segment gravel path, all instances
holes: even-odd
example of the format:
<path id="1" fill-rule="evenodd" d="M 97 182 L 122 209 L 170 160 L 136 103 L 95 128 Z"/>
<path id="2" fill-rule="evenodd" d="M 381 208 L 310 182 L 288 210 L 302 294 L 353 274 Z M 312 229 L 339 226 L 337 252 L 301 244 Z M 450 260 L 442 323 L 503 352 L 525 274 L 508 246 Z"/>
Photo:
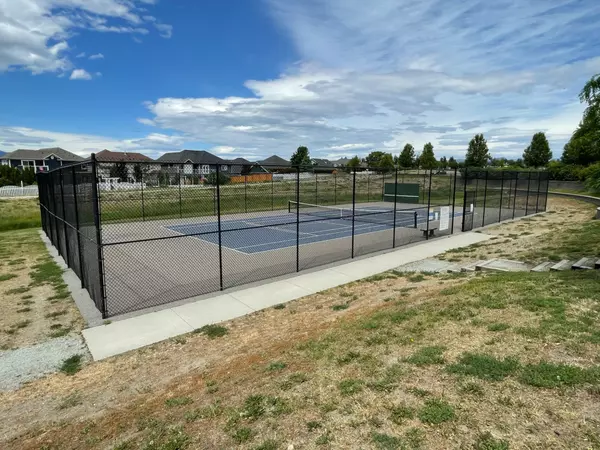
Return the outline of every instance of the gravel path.
<path id="1" fill-rule="evenodd" d="M 79 354 L 88 359 L 88 351 L 81 336 L 66 336 L 60 338 L 56 338 L 46 342 L 29 347 L 0 352 L 0 390 L 5 391 L 18 389 L 23 383 L 34 380 L 58 371 L 65 360 L 75 355 Z"/>

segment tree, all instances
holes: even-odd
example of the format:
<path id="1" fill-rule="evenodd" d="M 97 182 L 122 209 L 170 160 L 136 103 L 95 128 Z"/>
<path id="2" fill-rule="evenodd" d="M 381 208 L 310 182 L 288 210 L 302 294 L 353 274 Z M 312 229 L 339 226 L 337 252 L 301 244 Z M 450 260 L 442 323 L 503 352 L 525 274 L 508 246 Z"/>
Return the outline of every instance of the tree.
<path id="1" fill-rule="evenodd" d="M 365 159 L 366 164 L 371 168 L 376 168 L 380 167 L 380 162 L 382 158 L 385 154 L 385 152 L 379 151 L 374 151 L 370 153 L 369 153 Z"/>
<path id="2" fill-rule="evenodd" d="M 437 162 L 434 154 L 433 147 L 432 143 L 426 143 L 423 150 L 419 158 L 420 166 L 425 169 L 432 169 L 437 166 Z"/>
<path id="3" fill-rule="evenodd" d="M 596 74 L 586 83 L 579 96 L 581 102 L 588 105 L 584 112 L 582 120 L 569 141 L 565 146 L 562 157 L 562 162 L 567 164 L 588 165 L 600 161 L 600 74 Z"/>
<path id="4" fill-rule="evenodd" d="M 415 155 L 414 148 L 411 144 L 407 143 L 404 147 L 398 159 L 398 163 L 400 167 L 405 168 L 409 168 L 414 167 L 415 163 Z"/>
<path id="5" fill-rule="evenodd" d="M 128 170 L 126 164 L 123 162 L 119 162 L 115 163 L 110 167 L 109 172 L 111 178 L 117 178 L 122 182 L 126 182 L 128 179 Z"/>
<path id="6" fill-rule="evenodd" d="M 133 176 L 136 182 L 140 182 L 143 180 L 143 176 L 148 172 L 148 166 L 140 164 L 141 163 L 136 163 L 133 167 Z"/>
<path id="7" fill-rule="evenodd" d="M 206 176 L 204 180 L 205 184 L 216 186 L 217 184 L 217 180 L 219 185 L 224 185 L 229 184 L 231 180 L 230 176 L 224 173 L 220 172 L 219 173 L 218 180 L 217 177 L 217 173 L 215 172 L 211 172 Z"/>
<path id="8" fill-rule="evenodd" d="M 492 158 L 490 164 L 493 167 L 504 167 L 508 165 L 507 159 L 505 158 Z"/>
<path id="9" fill-rule="evenodd" d="M 465 160 L 465 167 L 486 167 L 491 158 L 489 152 L 488 146 L 483 134 L 478 134 L 470 141 Z"/>
<path id="10" fill-rule="evenodd" d="M 393 156 L 389 153 L 384 153 L 379 162 L 379 163 L 378 167 L 382 170 L 380 171 L 386 172 L 394 169 L 395 165 L 394 166 Z"/>
<path id="11" fill-rule="evenodd" d="M 439 168 L 443 170 L 447 168 L 445 167 L 448 167 L 448 162 L 446 157 L 444 156 L 440 158 L 439 163 Z"/>
<path id="12" fill-rule="evenodd" d="M 312 166 L 308 148 L 305 146 L 299 146 L 293 154 L 290 161 L 293 166 Z"/>
<path id="13" fill-rule="evenodd" d="M 549 144 L 545 135 L 543 132 L 537 132 L 532 138 L 531 144 L 526 148 L 523 154 L 523 159 L 526 166 L 535 168 L 547 166 L 552 157 L 552 153 L 550 149 Z"/>
<path id="14" fill-rule="evenodd" d="M 450 167 L 452 169 L 457 169 L 459 165 L 458 164 L 454 157 L 450 157 L 448 161 L 448 167 Z"/>

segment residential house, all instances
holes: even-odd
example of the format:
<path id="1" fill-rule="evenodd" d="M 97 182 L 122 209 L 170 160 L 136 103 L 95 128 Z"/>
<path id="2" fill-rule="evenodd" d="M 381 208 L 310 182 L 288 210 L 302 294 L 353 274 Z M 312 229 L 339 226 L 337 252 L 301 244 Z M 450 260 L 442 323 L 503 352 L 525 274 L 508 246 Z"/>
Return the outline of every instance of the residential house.
<path id="1" fill-rule="evenodd" d="M 253 173 L 260 172 L 266 170 L 271 172 L 278 171 L 289 171 L 293 168 L 290 162 L 276 155 L 273 155 L 268 158 L 262 161 L 258 161 L 252 170 Z"/>
<path id="2" fill-rule="evenodd" d="M 156 161 L 161 163 L 162 168 L 186 175 L 198 175 L 203 177 L 215 171 L 218 164 L 220 172 L 229 174 L 232 163 L 221 158 L 206 151 L 196 150 L 183 150 L 179 152 L 166 153 L 159 157 Z"/>
<path id="3" fill-rule="evenodd" d="M 253 163 L 245 159 L 240 157 L 230 161 L 227 161 L 229 165 L 230 169 L 230 175 L 235 176 L 244 175 L 250 172 Z"/>
<path id="4" fill-rule="evenodd" d="M 142 178 L 136 175 L 136 169 L 139 174 L 151 172 L 152 168 L 148 163 L 153 162 L 153 159 L 141 153 L 129 152 L 116 152 L 105 149 L 95 154 L 98 165 L 98 176 L 101 181 L 113 182 L 135 182 L 140 180 L 135 178 Z M 123 164 L 123 169 L 117 168 L 117 164 Z"/>
<path id="5" fill-rule="evenodd" d="M 84 158 L 58 147 L 54 148 L 45 148 L 36 150 L 20 149 L 7 153 L 0 157 L 0 164 L 18 168 L 18 169 L 29 168 L 33 168 L 36 173 L 41 172 L 46 172 L 64 166 L 79 162 L 84 161 Z"/>

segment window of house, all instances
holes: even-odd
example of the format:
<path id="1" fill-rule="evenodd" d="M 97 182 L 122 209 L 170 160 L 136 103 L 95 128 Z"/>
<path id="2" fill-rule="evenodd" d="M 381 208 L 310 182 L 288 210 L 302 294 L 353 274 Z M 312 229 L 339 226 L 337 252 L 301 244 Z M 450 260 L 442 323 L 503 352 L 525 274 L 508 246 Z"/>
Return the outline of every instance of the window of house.
<path id="1" fill-rule="evenodd" d="M 228 170 L 228 166 L 226 165 L 222 165 L 221 168 L 222 171 L 226 171 Z"/>
<path id="2" fill-rule="evenodd" d="M 24 160 L 20 162 L 22 163 L 21 164 L 25 169 L 25 167 L 29 167 L 34 168 L 35 166 L 35 161 L 33 160 Z"/>
<path id="3" fill-rule="evenodd" d="M 202 174 L 209 174 L 210 172 L 210 166 L 208 165 L 202 165 L 201 172 L 202 170 Z"/>
<path id="4" fill-rule="evenodd" d="M 9 165 L 10 163 L 10 161 L 8 160 L 2 160 L 0 161 L 1 165 Z"/>

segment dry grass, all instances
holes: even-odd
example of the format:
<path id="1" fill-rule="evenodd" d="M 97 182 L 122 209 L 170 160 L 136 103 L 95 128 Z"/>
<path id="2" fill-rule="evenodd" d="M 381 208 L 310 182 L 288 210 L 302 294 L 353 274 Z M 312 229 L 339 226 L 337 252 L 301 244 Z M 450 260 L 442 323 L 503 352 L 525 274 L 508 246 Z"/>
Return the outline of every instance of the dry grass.
<path id="1" fill-rule="evenodd" d="M 487 274 L 462 277 L 426 275 L 419 283 L 397 275 L 354 283 L 292 302 L 283 309 L 270 309 L 223 324 L 229 331 L 211 339 L 201 332 L 90 365 L 71 377 L 58 374 L 33 383 L 16 392 L 1 395 L 2 446 L 7 449 L 60 448 L 182 449 L 261 448 L 372 448 L 389 449 L 506 448 L 548 449 L 596 448 L 600 441 L 600 376 L 598 350 L 600 339 L 600 278 L 597 273 L 568 273 L 553 274 Z M 349 304 L 348 309 L 332 310 L 340 302 Z"/>
<path id="2" fill-rule="evenodd" d="M 0 281 L 0 300 L 0 307 L 2 311 L 0 318 L 0 349 L 7 350 L 31 345 L 45 341 L 51 338 L 66 334 L 72 330 L 80 330 L 84 324 L 61 278 L 61 271 L 51 260 L 36 228 L 27 230 L 18 230 L 0 233 Z M 27 326 L 18 326 L 26 322 Z"/>

